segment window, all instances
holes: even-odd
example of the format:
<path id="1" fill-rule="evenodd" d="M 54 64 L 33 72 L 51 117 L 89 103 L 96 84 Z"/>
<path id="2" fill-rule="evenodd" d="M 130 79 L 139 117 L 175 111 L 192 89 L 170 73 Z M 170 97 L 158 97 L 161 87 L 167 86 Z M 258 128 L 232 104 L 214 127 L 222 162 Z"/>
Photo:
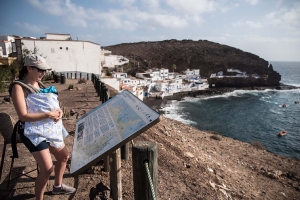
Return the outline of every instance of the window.
<path id="1" fill-rule="evenodd" d="M 62 49 L 62 47 L 59 48 Z"/>
<path id="2" fill-rule="evenodd" d="M 66 47 L 66 50 L 68 50 L 68 47 Z"/>

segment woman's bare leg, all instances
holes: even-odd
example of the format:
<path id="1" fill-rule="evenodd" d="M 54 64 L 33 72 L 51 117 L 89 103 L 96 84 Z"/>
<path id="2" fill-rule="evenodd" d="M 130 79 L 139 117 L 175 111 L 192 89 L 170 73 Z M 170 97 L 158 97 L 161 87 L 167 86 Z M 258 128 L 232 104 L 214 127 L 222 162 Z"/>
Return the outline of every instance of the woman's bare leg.
<path id="1" fill-rule="evenodd" d="M 62 148 L 56 148 L 49 146 L 49 151 L 50 149 L 51 154 L 53 154 L 56 159 L 55 170 L 55 181 L 54 185 L 57 186 L 62 184 L 62 180 L 63 176 L 64 173 L 66 168 L 66 164 L 69 158 L 69 155 L 66 147 L 65 144 L 64 144 Z"/>
<path id="2" fill-rule="evenodd" d="M 40 169 L 39 173 L 35 181 L 35 195 L 37 200 L 43 200 L 44 192 L 46 188 L 47 183 L 51 174 L 53 171 L 53 164 L 52 159 L 50 154 L 49 149 L 44 149 L 44 150 L 36 152 L 33 152 L 32 154 L 36 161 Z"/>

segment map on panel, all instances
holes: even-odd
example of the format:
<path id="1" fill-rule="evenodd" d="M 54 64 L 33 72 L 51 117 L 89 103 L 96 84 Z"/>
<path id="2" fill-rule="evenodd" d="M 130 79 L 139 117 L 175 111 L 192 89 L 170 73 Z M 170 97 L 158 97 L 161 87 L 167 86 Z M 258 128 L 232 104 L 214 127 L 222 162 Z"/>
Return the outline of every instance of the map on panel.
<path id="1" fill-rule="evenodd" d="M 92 161 L 96 161 L 102 155 L 113 148 L 116 148 L 119 144 L 132 136 L 138 135 L 140 130 L 145 127 L 149 127 L 159 121 L 159 114 L 145 104 L 128 90 L 126 90 L 94 109 L 76 121 L 76 130 L 74 138 L 74 142 L 72 156 L 70 174 L 74 173 L 89 167 L 89 165 Z"/>

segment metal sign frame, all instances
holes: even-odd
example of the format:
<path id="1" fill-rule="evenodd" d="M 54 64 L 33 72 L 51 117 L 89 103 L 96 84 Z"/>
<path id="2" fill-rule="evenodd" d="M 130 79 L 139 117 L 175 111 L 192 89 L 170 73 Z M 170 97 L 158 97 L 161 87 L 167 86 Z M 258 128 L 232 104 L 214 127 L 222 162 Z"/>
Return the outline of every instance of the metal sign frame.
<path id="1" fill-rule="evenodd" d="M 125 90 L 120 93 L 104 103 L 87 113 L 80 118 L 76 122 L 76 129 L 74 137 L 71 166 L 70 171 L 71 174 L 78 175 L 86 170 L 119 148 L 129 142 L 133 139 L 157 123 L 161 120 L 161 115 L 147 105 L 128 90 Z M 87 131 L 87 128 L 84 120 L 97 114 L 97 112 L 106 108 L 106 109 L 113 104 L 121 100 L 127 103 L 130 110 L 135 112 L 135 114 L 139 115 L 145 124 L 144 126 L 139 129 L 132 131 L 137 131 L 132 133 L 127 136 L 122 140 L 117 142 L 112 142 L 109 147 L 109 149 L 98 155 L 94 158 L 89 161 L 83 161 L 87 163 L 85 163 L 78 168 L 72 167 L 77 163 L 72 163 L 76 161 L 77 152 L 79 154 L 81 150 L 77 148 L 77 141 L 84 143 L 85 136 L 86 138 L 88 134 L 96 134 Z M 116 122 L 114 120 L 112 116 L 111 119 L 115 126 Z M 116 140 L 119 139 L 115 137 L 112 139 Z M 105 137 L 104 133 L 101 137 Z M 108 110 L 110 116 L 112 115 Z M 145 111 L 149 112 L 147 114 L 143 114 L 147 112 Z M 101 132 L 97 129 L 96 131 Z M 120 134 L 119 132 L 115 134 Z M 113 127 L 116 129 L 116 126 Z M 150 115 L 153 114 L 153 116 Z M 97 143 L 94 144 L 97 145 Z"/>

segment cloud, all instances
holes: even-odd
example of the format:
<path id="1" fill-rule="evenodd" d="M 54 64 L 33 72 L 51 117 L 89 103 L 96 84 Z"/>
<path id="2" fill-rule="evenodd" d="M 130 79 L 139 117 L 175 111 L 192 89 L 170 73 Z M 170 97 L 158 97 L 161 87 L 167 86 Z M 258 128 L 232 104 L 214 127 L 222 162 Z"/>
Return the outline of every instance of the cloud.
<path id="1" fill-rule="evenodd" d="M 271 25 L 282 28 L 287 28 L 287 27 L 291 29 L 299 30 L 300 26 L 300 3 L 295 3 L 293 7 L 289 9 L 288 9 L 284 7 L 278 10 L 268 13 L 265 17 L 266 21 Z"/>
<path id="2" fill-rule="evenodd" d="M 106 0 L 109 2 L 121 5 L 127 7 L 131 7 L 135 2 L 135 0 Z"/>
<path id="3" fill-rule="evenodd" d="M 48 31 L 45 31 L 49 28 L 45 26 L 42 26 L 34 25 L 24 22 L 26 23 L 22 23 L 16 22 L 15 24 L 21 29 L 22 29 L 31 33 L 36 33 L 34 34 L 38 33 L 41 34 L 39 33 L 44 33 Z"/>
<path id="4" fill-rule="evenodd" d="M 42 11 L 47 13 L 48 14 L 56 16 L 60 16 L 64 14 L 63 3 L 63 1 L 57 0 L 47 0 L 42 2 L 39 0 L 27 0 L 29 3 Z"/>
<path id="5" fill-rule="evenodd" d="M 196 14 L 194 13 L 201 14 L 211 12 L 217 10 L 219 5 L 218 4 L 216 1 L 206 0 L 175 0 L 177 1 L 171 0 L 165 0 L 166 4 L 176 11 L 181 14 Z"/>
<path id="6" fill-rule="evenodd" d="M 238 21 L 231 24 L 235 27 L 242 26 L 246 26 L 252 29 L 256 29 L 261 28 L 263 27 L 261 23 L 257 22 L 249 21 L 245 21 L 239 20 L 241 21 Z"/>
<path id="7" fill-rule="evenodd" d="M 89 19 L 89 16 L 85 9 L 81 6 L 78 6 L 74 4 L 69 0 L 62 1 L 60 0 L 46 0 L 42 1 L 38 0 L 28 0 L 29 3 L 37 8 L 43 12 L 47 13 L 48 14 L 56 16 L 63 17 L 63 20 L 67 26 L 78 27 L 87 27 L 87 23 L 86 20 Z"/>
<path id="8" fill-rule="evenodd" d="M 260 0 L 247 0 L 245 1 L 251 5 L 255 5 L 258 4 Z"/>

